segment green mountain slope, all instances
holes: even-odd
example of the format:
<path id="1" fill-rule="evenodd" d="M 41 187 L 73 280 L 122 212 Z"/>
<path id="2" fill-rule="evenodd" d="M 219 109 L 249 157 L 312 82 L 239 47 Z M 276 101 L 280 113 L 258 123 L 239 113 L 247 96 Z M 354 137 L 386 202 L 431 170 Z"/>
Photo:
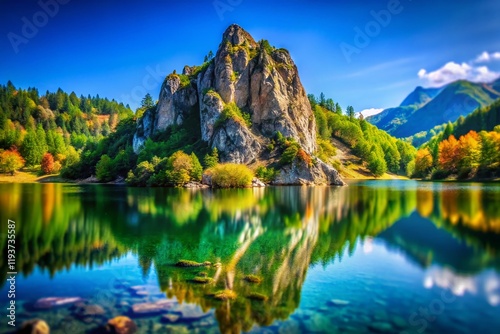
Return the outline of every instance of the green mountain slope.
<path id="1" fill-rule="evenodd" d="M 427 90 L 418 88 L 407 97 L 403 102 L 400 107 L 387 109 L 380 114 L 367 119 L 373 124 L 397 137 L 406 137 L 411 136 L 419 132 L 429 130 L 436 126 L 450 121 L 454 122 L 461 116 L 465 116 L 469 114 L 478 107 L 484 107 L 494 102 L 494 100 L 500 97 L 500 93 L 497 89 L 500 84 L 498 80 L 490 84 L 473 83 L 465 80 L 459 80 L 448 85 L 440 89 L 435 89 Z M 437 94 L 433 97 L 432 98 L 432 94 Z"/>
<path id="2" fill-rule="evenodd" d="M 400 105 L 400 107 L 414 105 L 418 105 L 420 106 L 425 104 L 431 100 L 438 95 L 442 88 L 425 88 L 418 86 L 415 90 L 406 97 Z"/>

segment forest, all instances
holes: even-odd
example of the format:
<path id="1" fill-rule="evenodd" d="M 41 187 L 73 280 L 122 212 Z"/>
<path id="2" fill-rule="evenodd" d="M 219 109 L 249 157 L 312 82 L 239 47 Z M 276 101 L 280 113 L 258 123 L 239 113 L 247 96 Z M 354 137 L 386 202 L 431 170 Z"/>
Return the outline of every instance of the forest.
<path id="1" fill-rule="evenodd" d="M 55 92 L 47 92 L 41 96 L 36 88 L 21 89 L 16 87 L 10 81 L 5 85 L 0 85 L 0 171 L 11 174 L 23 167 L 38 169 L 47 174 L 57 173 L 61 170 L 78 162 L 80 158 L 80 151 L 85 148 L 97 143 L 111 134 L 117 127 L 118 123 L 133 116 L 133 112 L 130 107 L 116 101 L 96 96 L 77 96 L 73 91 L 69 94 L 60 89 Z"/>
<path id="2" fill-rule="evenodd" d="M 284 137 L 278 132 L 269 145 L 270 151 L 276 147 L 281 157 L 279 163 L 250 169 L 239 165 L 216 168 L 219 162 L 217 150 L 212 150 L 197 136 L 198 115 L 194 115 L 181 126 L 173 126 L 147 140 L 138 156 L 132 149 L 132 141 L 138 116 L 157 107 L 148 93 L 135 113 L 128 107 L 115 101 L 97 96 L 78 96 L 73 92 L 69 94 L 59 89 L 55 93 L 47 92 L 41 96 L 36 88 L 20 89 L 9 83 L 0 86 L 0 171 L 13 174 L 22 168 L 42 174 L 59 174 L 66 179 L 84 179 L 95 175 L 99 182 L 110 182 L 118 179 L 137 186 L 181 186 L 192 181 L 199 182 L 204 169 L 213 168 L 215 180 L 220 180 L 221 184 L 248 185 L 254 174 L 267 183 L 271 182 L 280 167 L 298 159 L 312 160 L 293 139 Z M 408 165 L 415 155 L 415 149 L 406 142 L 395 138 L 376 128 L 361 117 L 356 117 L 352 107 L 347 107 L 345 113 L 340 105 L 322 94 L 317 98 L 311 94 L 309 98 L 317 124 L 318 158 L 338 168 L 341 163 L 335 159 L 336 149 L 330 140 L 335 137 L 349 146 L 375 176 L 380 176 L 387 172 L 406 175 Z M 238 176 L 228 181 L 227 174 Z"/>
<path id="3" fill-rule="evenodd" d="M 413 177 L 423 178 L 442 179 L 455 175 L 460 179 L 481 178 L 494 178 L 500 173 L 500 124 L 500 99 L 490 105 L 477 109 L 466 117 L 460 117 L 456 122 L 443 125 L 442 130 L 421 146 L 417 152 L 414 163 L 410 165 Z"/>

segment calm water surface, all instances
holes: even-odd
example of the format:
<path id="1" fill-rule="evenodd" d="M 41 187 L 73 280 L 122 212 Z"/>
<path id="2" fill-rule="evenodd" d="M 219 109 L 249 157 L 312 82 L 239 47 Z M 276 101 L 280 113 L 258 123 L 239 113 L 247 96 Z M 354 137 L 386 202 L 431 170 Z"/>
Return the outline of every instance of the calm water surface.
<path id="1" fill-rule="evenodd" d="M 43 318 L 51 326 L 51 333 L 94 333 L 113 316 L 127 315 L 137 323 L 140 333 L 234 333 L 245 332 L 272 333 L 335 332 L 438 333 L 499 333 L 500 327 L 500 184 L 421 183 L 406 181 L 367 181 L 340 188 L 305 187 L 229 190 L 142 189 L 118 186 L 55 184 L 0 184 L 0 268 L 1 332 L 10 332 L 5 315 L 7 304 L 7 219 L 16 220 L 17 265 L 16 298 L 16 324 L 31 318 Z M 48 297 L 80 297 L 84 302 L 40 309 L 37 300 Z M 221 264 L 197 268 L 180 268 L 173 265 L 181 259 Z M 238 297 L 230 301 L 216 301 L 212 294 L 225 288 L 234 291 Z M 263 278 L 260 284 L 247 283 L 243 278 L 250 273 Z M 208 284 L 193 283 L 192 278 L 205 275 L 214 280 Z M 256 292 L 268 299 L 264 301 L 247 298 Z M 99 305 L 99 312 L 92 312 L 90 305 Z"/>

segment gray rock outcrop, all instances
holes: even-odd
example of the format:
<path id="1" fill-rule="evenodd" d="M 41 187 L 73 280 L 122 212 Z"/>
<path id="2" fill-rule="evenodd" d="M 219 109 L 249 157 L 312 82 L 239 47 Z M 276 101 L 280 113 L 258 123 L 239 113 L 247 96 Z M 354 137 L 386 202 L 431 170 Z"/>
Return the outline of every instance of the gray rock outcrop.
<path id="1" fill-rule="evenodd" d="M 163 131 L 172 125 L 182 125 L 192 112 L 199 116 L 201 138 L 212 148 L 217 148 L 221 162 L 229 162 L 249 164 L 260 163 L 267 159 L 266 147 L 278 132 L 297 141 L 305 152 L 313 156 L 317 148 L 315 119 L 305 91 L 300 81 L 297 68 L 288 51 L 271 47 L 267 41 L 256 42 L 247 32 L 237 25 L 232 25 L 224 32 L 221 44 L 213 59 L 201 67 L 185 67 L 182 75 L 170 74 L 163 84 L 156 109 L 147 111 L 139 121 L 133 141 L 134 151 L 138 152 L 147 138 L 158 132 Z M 311 167 L 306 166 L 298 171 L 296 163 L 283 169 L 280 177 L 280 184 L 298 184 L 301 178 L 315 184 L 343 184 L 337 172 L 322 162 Z"/>

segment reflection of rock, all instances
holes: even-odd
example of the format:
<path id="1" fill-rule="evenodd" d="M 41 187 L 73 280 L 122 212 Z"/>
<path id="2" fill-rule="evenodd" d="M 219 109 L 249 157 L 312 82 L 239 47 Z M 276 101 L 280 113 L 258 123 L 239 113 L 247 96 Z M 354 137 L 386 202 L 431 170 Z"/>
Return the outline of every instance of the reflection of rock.
<path id="1" fill-rule="evenodd" d="M 34 305 L 34 308 L 39 309 L 48 309 L 50 308 L 68 305 L 83 301 L 82 298 L 78 297 L 48 297 L 46 298 L 42 298 L 37 300 Z"/>
<path id="2" fill-rule="evenodd" d="M 166 312 L 174 307 L 176 301 L 170 300 L 162 300 L 154 302 L 138 303 L 132 306 L 132 310 L 135 315 L 148 315 L 157 314 L 161 313 Z"/>
<path id="3" fill-rule="evenodd" d="M 137 332 L 137 327 L 134 321 L 129 318 L 125 316 L 118 316 L 108 321 L 108 323 L 106 327 L 106 331 L 109 333 L 122 334 L 133 334 Z"/>
<path id="4" fill-rule="evenodd" d="M 16 333 L 23 334 L 48 334 L 50 333 L 50 329 L 48 325 L 44 320 L 38 319 L 32 319 L 34 320 L 29 320 L 22 323 L 20 330 Z"/>

